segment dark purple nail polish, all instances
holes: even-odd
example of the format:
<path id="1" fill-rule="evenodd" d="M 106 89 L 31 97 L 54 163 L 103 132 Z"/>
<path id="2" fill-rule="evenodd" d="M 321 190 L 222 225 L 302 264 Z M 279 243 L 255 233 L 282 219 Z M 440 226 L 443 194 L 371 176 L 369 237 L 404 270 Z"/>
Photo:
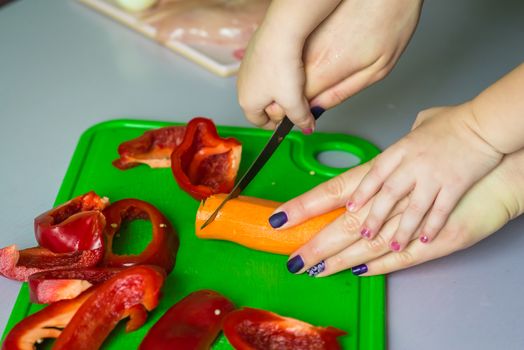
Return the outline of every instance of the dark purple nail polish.
<path id="1" fill-rule="evenodd" d="M 307 270 L 305 271 L 307 272 L 309 276 L 314 277 L 319 274 L 323 272 L 325 270 L 326 266 L 325 262 L 323 260 L 311 267 Z"/>
<path id="2" fill-rule="evenodd" d="M 278 228 L 285 224 L 288 220 L 287 214 L 284 212 L 278 212 L 270 216 L 269 221 L 270 225 L 274 228 Z"/>
<path id="3" fill-rule="evenodd" d="M 319 106 L 316 106 L 311 108 L 311 112 L 316 120 L 325 112 L 325 109 Z"/>
<path id="4" fill-rule="evenodd" d="M 366 238 L 370 238 L 371 234 L 371 230 L 369 228 L 365 227 L 361 229 L 361 235 Z"/>
<path id="5" fill-rule="evenodd" d="M 296 256 L 289 260 L 288 259 L 287 265 L 288 272 L 295 273 L 299 271 L 304 267 L 304 263 L 300 255 L 296 255 Z"/>
<path id="6" fill-rule="evenodd" d="M 352 273 L 357 276 L 358 276 L 367 272 L 368 270 L 368 268 L 366 264 L 362 264 L 351 268 Z"/>

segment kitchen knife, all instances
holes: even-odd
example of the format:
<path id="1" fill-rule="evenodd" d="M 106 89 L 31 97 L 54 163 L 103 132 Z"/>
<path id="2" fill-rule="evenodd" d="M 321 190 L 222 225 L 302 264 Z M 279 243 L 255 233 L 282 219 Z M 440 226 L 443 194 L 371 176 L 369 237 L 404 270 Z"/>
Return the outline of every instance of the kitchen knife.
<path id="1" fill-rule="evenodd" d="M 213 221 L 222 207 L 231 199 L 238 197 L 243 190 L 245 189 L 266 163 L 292 129 L 294 125 L 286 115 L 275 130 L 273 134 L 259 155 L 251 165 L 247 171 L 233 189 L 201 227 L 202 230 Z M 315 118 L 317 120 L 324 111 L 322 108 L 315 107 L 310 110 Z"/>

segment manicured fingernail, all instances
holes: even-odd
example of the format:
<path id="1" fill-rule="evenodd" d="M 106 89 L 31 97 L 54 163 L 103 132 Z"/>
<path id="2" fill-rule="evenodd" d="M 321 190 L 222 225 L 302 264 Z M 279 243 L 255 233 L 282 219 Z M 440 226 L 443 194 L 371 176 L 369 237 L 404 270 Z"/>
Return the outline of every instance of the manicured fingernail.
<path id="1" fill-rule="evenodd" d="M 284 212 L 278 212 L 270 216 L 269 221 L 270 225 L 274 228 L 278 228 L 285 224 L 288 220 L 287 214 Z"/>
<path id="2" fill-rule="evenodd" d="M 346 207 L 349 212 L 355 212 L 355 210 L 356 206 L 354 202 L 349 201 L 346 203 Z"/>
<path id="3" fill-rule="evenodd" d="M 314 277 L 319 274 L 325 270 L 326 266 L 325 262 L 323 260 L 311 267 L 307 270 L 305 271 L 307 272 L 309 276 Z"/>
<path id="4" fill-rule="evenodd" d="M 313 129 L 311 128 L 304 128 L 306 129 L 302 129 L 303 134 L 308 135 L 309 135 L 313 133 Z"/>
<path id="5" fill-rule="evenodd" d="M 319 106 L 316 106 L 311 108 L 311 112 L 316 120 L 317 119 L 325 112 L 325 109 Z"/>
<path id="6" fill-rule="evenodd" d="M 428 243 L 429 241 L 429 237 L 426 235 L 421 235 L 420 238 L 419 238 L 422 243 Z"/>
<path id="7" fill-rule="evenodd" d="M 351 268 L 352 273 L 357 276 L 358 276 L 367 272 L 368 270 L 368 268 L 366 264 L 362 264 Z"/>
<path id="8" fill-rule="evenodd" d="M 361 229 L 361 235 L 366 238 L 370 238 L 371 234 L 371 230 L 369 228 L 365 227 Z"/>
<path id="9" fill-rule="evenodd" d="M 300 255 L 296 255 L 296 256 L 289 260 L 288 259 L 287 265 L 288 272 L 295 273 L 299 271 L 304 267 L 304 263 Z"/>
<path id="10" fill-rule="evenodd" d="M 394 241 L 390 243 L 390 248 L 394 251 L 399 251 L 400 249 L 400 244 L 396 241 Z"/>

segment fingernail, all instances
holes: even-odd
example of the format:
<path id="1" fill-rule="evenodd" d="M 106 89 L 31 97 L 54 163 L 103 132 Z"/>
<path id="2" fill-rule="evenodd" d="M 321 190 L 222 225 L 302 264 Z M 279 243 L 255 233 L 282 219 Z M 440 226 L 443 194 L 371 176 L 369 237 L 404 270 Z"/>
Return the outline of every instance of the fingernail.
<path id="1" fill-rule="evenodd" d="M 390 243 L 390 246 L 393 251 L 399 251 L 400 249 L 400 244 L 396 241 L 394 241 Z"/>
<path id="2" fill-rule="evenodd" d="M 270 225 L 274 228 L 278 228 L 285 224 L 288 220 L 287 214 L 284 212 L 278 212 L 270 216 L 269 221 Z"/>
<path id="3" fill-rule="evenodd" d="M 309 276 L 314 277 L 324 271 L 326 266 L 325 262 L 323 260 L 311 267 L 307 270 L 305 271 L 307 272 Z"/>
<path id="4" fill-rule="evenodd" d="M 325 109 L 319 106 L 316 106 L 311 108 L 311 112 L 316 120 L 317 119 L 325 112 Z"/>
<path id="5" fill-rule="evenodd" d="M 371 230 L 369 228 L 365 227 L 361 229 L 361 235 L 366 238 L 370 238 L 371 232 Z"/>
<path id="6" fill-rule="evenodd" d="M 313 129 L 311 128 L 304 128 L 306 129 L 302 129 L 303 134 L 308 135 L 309 135 L 313 133 Z"/>
<path id="7" fill-rule="evenodd" d="M 299 271 L 304 267 L 304 263 L 300 255 L 296 255 L 296 256 L 289 260 L 288 259 L 287 265 L 288 272 L 295 273 Z"/>
<path id="8" fill-rule="evenodd" d="M 420 236 L 420 241 L 423 243 L 428 243 L 429 241 L 429 237 L 427 235 L 424 235 Z"/>
<path id="9" fill-rule="evenodd" d="M 352 273 L 357 276 L 358 276 L 367 272 L 368 270 L 368 268 L 366 264 L 362 264 L 351 268 Z"/>
<path id="10" fill-rule="evenodd" d="M 355 203 L 354 203 L 350 201 L 349 200 L 346 204 L 346 207 L 349 212 L 354 212 L 355 210 Z"/>

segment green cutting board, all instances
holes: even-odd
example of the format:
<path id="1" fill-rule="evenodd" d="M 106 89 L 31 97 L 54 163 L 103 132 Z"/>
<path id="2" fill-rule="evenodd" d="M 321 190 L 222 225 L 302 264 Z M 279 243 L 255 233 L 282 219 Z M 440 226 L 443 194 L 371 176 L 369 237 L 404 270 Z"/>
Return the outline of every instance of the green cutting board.
<path id="1" fill-rule="evenodd" d="M 175 268 L 169 276 L 163 289 L 163 297 L 157 309 L 150 313 L 147 323 L 137 331 L 125 334 L 122 321 L 103 345 L 108 349 L 135 349 L 148 330 L 169 307 L 191 292 L 201 289 L 212 289 L 229 297 L 236 305 L 261 308 L 321 326 L 333 326 L 347 331 L 348 335 L 340 338 L 344 349 L 375 350 L 385 349 L 385 276 L 356 277 L 347 271 L 325 278 L 312 278 L 306 275 L 292 275 L 286 269 L 287 257 L 256 251 L 225 241 L 200 240 L 194 234 L 195 214 L 199 203 L 179 188 L 173 178 L 170 169 L 151 169 L 144 165 L 125 171 L 118 170 L 110 164 L 117 156 L 117 148 L 120 143 L 141 135 L 144 131 L 173 124 L 159 122 L 128 120 L 114 120 L 95 125 L 84 133 L 79 142 L 57 197 L 55 205 L 92 189 L 113 201 L 125 198 L 138 198 L 152 203 L 168 217 L 178 232 L 181 243 Z M 342 168 L 333 168 L 319 163 L 316 158 L 320 152 L 334 150 L 349 152 L 365 163 L 380 151 L 367 141 L 349 135 L 316 133 L 308 136 L 292 132 L 243 194 L 280 201 L 285 201 L 344 171 Z M 240 174 L 244 172 L 268 140 L 270 132 L 256 129 L 229 127 L 218 127 L 221 136 L 231 136 L 241 140 L 243 147 Z M 151 226 L 148 222 L 138 221 L 128 225 L 117 244 L 120 252 L 136 253 L 149 242 Z M 27 284 L 23 284 L 6 329 L 6 332 L 27 315 L 40 310 L 43 306 L 30 304 Z M 212 349 L 232 349 L 226 339 L 221 335 Z"/>

